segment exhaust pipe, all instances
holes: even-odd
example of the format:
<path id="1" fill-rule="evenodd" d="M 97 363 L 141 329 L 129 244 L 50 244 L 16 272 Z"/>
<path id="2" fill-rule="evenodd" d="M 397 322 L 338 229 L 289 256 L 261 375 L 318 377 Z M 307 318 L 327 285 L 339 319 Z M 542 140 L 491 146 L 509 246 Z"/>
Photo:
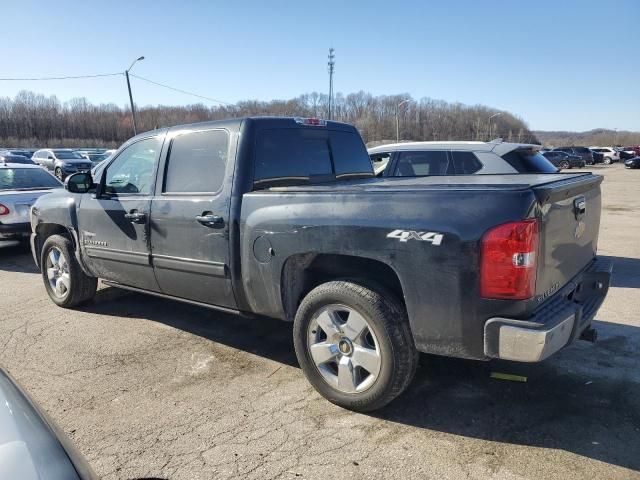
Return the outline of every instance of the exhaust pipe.
<path id="1" fill-rule="evenodd" d="M 586 329 L 585 329 L 580 336 L 580 339 L 583 340 L 588 341 L 592 343 L 596 343 L 598 334 L 596 329 L 590 327 Z"/>

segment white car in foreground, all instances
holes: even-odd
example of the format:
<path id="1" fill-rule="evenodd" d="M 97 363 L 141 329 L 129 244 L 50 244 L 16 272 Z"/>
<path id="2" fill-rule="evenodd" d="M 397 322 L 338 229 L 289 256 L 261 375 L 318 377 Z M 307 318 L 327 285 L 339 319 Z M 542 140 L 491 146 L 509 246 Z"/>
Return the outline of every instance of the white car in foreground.
<path id="1" fill-rule="evenodd" d="M 28 240 L 31 234 L 30 209 L 34 202 L 41 196 L 55 189 L 63 188 L 62 183 L 50 173 L 37 165 L 7 163 L 0 165 L 0 247 L 11 246 Z"/>
<path id="2" fill-rule="evenodd" d="M 588 148 L 593 152 L 602 153 L 603 155 L 603 163 L 608 165 L 614 162 L 620 161 L 620 157 L 619 152 L 613 149 L 614 148 L 593 146 Z"/>

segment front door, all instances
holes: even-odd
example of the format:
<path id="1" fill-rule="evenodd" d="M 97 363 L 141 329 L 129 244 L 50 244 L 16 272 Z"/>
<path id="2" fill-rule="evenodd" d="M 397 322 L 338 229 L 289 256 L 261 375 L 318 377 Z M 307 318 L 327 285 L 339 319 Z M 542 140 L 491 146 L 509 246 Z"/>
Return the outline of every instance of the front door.
<path id="1" fill-rule="evenodd" d="M 159 287 L 165 294 L 209 304 L 232 308 L 236 306 L 229 273 L 229 222 L 231 181 L 227 179 L 226 169 L 230 151 L 229 132 L 223 129 L 204 130 L 184 132 L 179 130 L 168 135 L 167 140 L 169 144 L 161 170 L 151 208 L 151 245 L 152 259 Z"/>
<path id="2" fill-rule="evenodd" d="M 102 172 L 100 185 L 95 195 L 83 195 L 78 213 L 78 220 L 80 241 L 89 266 L 97 277 L 127 285 L 154 291 L 159 291 L 151 263 L 149 245 L 149 214 L 155 179 L 155 173 L 163 142 L 164 134 L 139 140 L 125 148 Z"/>

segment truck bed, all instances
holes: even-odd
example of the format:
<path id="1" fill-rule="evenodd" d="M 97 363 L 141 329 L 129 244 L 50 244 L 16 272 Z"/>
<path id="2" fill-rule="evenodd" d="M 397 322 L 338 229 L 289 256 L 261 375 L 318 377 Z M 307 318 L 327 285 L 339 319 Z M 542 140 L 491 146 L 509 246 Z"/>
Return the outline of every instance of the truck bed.
<path id="1" fill-rule="evenodd" d="M 572 181 L 581 177 L 588 177 L 594 175 L 588 172 L 579 173 L 529 174 L 499 174 L 456 176 L 431 176 L 406 178 L 398 177 L 392 177 L 369 179 L 362 179 L 333 183 L 280 187 L 272 187 L 267 191 L 282 192 L 297 192 L 301 191 L 310 192 L 318 192 L 327 191 L 342 192 L 358 190 L 367 191 L 398 189 L 405 192 L 414 187 L 424 191 L 425 187 L 430 187 L 434 189 L 447 188 L 458 188 L 468 190 L 498 188 L 502 190 L 519 190 L 532 188 L 564 180 Z"/>

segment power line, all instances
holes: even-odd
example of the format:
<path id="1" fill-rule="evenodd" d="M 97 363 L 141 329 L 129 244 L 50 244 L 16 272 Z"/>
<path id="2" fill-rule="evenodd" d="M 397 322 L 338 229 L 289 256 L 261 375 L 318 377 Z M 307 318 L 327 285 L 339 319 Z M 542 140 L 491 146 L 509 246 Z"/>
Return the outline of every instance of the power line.
<path id="1" fill-rule="evenodd" d="M 116 73 L 99 74 L 89 75 L 66 76 L 58 77 L 45 77 L 23 78 L 0 78 L 0 81 L 39 81 L 56 80 L 79 79 L 91 78 L 104 77 L 123 75 L 121 71 Z"/>
<path id="2" fill-rule="evenodd" d="M 158 86 L 169 89 L 174 91 L 199 98 L 204 99 L 225 105 L 230 106 L 234 106 L 234 104 L 194 93 L 167 85 L 130 73 L 130 77 L 131 76 L 136 78 Z"/>

